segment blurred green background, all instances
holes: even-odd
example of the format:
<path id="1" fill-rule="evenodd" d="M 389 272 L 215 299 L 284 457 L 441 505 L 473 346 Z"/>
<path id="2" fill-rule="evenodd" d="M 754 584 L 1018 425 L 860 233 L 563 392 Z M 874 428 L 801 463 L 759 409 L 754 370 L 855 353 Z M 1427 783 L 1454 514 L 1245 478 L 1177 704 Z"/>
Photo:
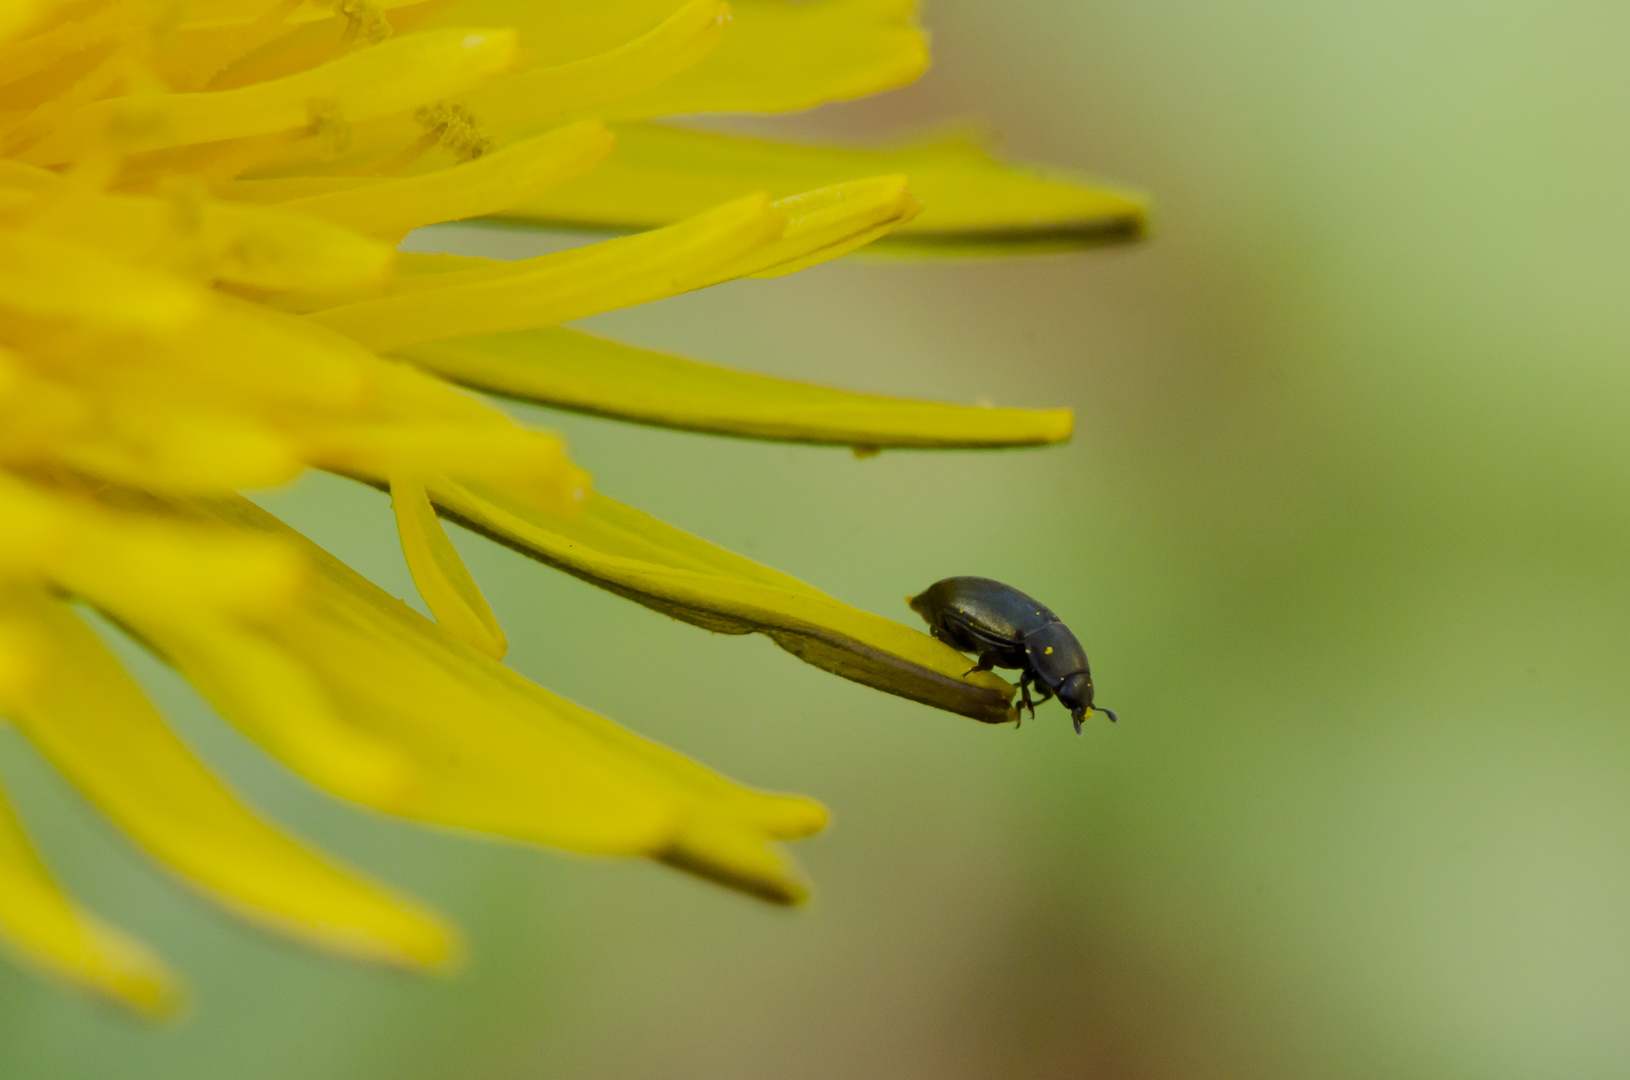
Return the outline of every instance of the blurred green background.
<path id="1" fill-rule="evenodd" d="M 713 637 L 463 535 L 456 537 L 509 632 L 513 667 L 746 782 L 816 794 L 834 810 L 831 830 L 795 849 L 818 885 L 807 910 L 777 911 L 654 865 L 589 861 L 418 829 L 340 806 L 270 764 L 152 663 L 140 667 L 188 739 L 267 812 L 455 916 L 471 938 L 464 972 L 427 980 L 352 966 L 263 937 L 174 886 L 137 857 L 10 733 L 0 740 L 0 771 L 61 878 L 92 908 L 153 942 L 193 983 L 191 1015 L 157 1031 L 0 965 L 0 1076 L 8 1078 L 913 1078 L 1622 1077 L 1630 1073 L 1630 276 L 1630 6 L 1609 3 L 941 0 L 928 11 L 937 67 L 913 89 L 780 125 L 805 136 L 859 139 L 979 114 L 1017 155 L 1093 170 L 1156 195 L 1157 234 L 1144 246 L 1022 261 L 935 264 L 847 261 L 776 281 L 738 283 L 593 321 L 608 333 L 736 365 L 882 392 L 1077 409 L 1078 437 L 1064 448 L 1005 453 L 883 454 L 749 444 L 530 410 L 526 418 L 562 429 L 602 490 L 879 613 L 913 621 L 899 598 L 946 574 L 1006 579 L 1055 607 L 1088 644 L 1103 701 L 1123 715 L 1076 738 L 1056 705 L 1017 732 L 943 714 L 824 675 L 757 638 Z M 398 596 L 412 593 L 382 495 L 318 477 L 268 502 Z M 449 240 L 515 246 L 514 234 L 465 232 Z"/>

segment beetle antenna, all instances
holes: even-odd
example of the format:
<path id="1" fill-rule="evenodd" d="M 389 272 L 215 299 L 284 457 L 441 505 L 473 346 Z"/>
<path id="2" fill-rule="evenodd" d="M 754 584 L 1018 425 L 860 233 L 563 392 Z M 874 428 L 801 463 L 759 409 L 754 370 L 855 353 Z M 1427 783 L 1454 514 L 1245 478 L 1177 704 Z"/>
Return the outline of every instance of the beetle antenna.
<path id="1" fill-rule="evenodd" d="M 1118 722 L 1118 715 L 1113 711 L 1106 708 L 1094 706 L 1095 711 L 1101 712 L 1108 716 L 1112 722 Z"/>

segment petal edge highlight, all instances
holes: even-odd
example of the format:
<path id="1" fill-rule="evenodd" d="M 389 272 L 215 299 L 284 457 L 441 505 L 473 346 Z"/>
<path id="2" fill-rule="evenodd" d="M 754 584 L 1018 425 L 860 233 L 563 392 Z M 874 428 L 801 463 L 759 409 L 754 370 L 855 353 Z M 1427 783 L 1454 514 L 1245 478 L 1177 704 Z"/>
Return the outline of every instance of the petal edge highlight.
<path id="1" fill-rule="evenodd" d="M 399 349 L 395 354 L 456 383 L 519 400 L 664 427 L 759 439 L 878 448 L 988 448 L 1041 445 L 1068 440 L 1074 423 L 1069 409 L 1031 410 L 957 405 L 857 393 L 718 367 L 621 343 L 560 326 L 521 332 L 432 342 Z"/>
<path id="2" fill-rule="evenodd" d="M 848 149 L 788 143 L 651 124 L 618 124 L 619 152 L 587 175 L 498 215 L 508 219 L 568 227 L 636 229 L 662 225 L 745 192 L 762 190 L 777 198 L 858 176 L 903 172 L 924 209 L 920 215 L 892 234 L 878 250 L 918 248 L 943 254 L 1020 252 L 1136 239 L 1145 232 L 1148 213 L 1147 200 L 1135 193 L 1098 185 L 1085 177 L 1002 162 L 975 137 L 956 133 L 890 149 Z"/>

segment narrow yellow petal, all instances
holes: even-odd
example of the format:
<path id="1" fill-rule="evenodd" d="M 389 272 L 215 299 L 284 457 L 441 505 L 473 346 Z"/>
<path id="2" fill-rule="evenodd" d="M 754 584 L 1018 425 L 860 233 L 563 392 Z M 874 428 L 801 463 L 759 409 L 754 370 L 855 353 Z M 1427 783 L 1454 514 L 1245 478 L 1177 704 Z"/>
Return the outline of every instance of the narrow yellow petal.
<path id="1" fill-rule="evenodd" d="M 566 64 L 534 68 L 496 79 L 468 95 L 469 106 L 487 128 L 502 134 L 531 131 L 555 116 L 573 114 L 648 91 L 695 64 L 715 47 L 729 24 L 730 6 L 717 0 L 690 0 L 651 31 L 604 53 Z"/>
<path id="2" fill-rule="evenodd" d="M 210 404 L 152 392 L 157 388 L 152 385 L 114 396 L 107 402 L 101 425 L 58 443 L 54 449 L 61 462 L 81 471 L 125 483 L 144 484 L 155 489 L 182 492 L 211 491 L 223 488 L 271 486 L 293 479 L 304 466 L 291 442 L 253 417 L 238 415 Z"/>
<path id="3" fill-rule="evenodd" d="M 223 281 L 264 289 L 353 290 L 382 285 L 389 275 L 393 250 L 389 246 L 328 223 L 277 209 L 240 205 L 203 198 L 97 195 L 65 200 L 33 218 L 30 224 L 56 237 L 99 250 L 134 264 L 157 264 L 189 277 Z"/>
<path id="4" fill-rule="evenodd" d="M 739 259 L 713 271 L 712 283 L 739 277 L 778 277 L 840 256 L 908 224 L 922 210 L 902 174 L 847 181 L 777 200 L 771 208 L 786 224 L 778 240 L 757 247 Z M 404 284 L 403 291 L 435 284 L 435 273 L 481 269 L 483 260 L 444 255 L 410 254 L 402 256 L 401 269 L 408 277 L 425 279 Z M 511 215 L 502 213 L 493 216 L 504 218 Z"/>
<path id="5" fill-rule="evenodd" d="M 1073 427 L 1071 411 L 976 407 L 866 395 L 727 369 L 619 343 L 560 326 L 536 330 L 428 343 L 402 348 L 396 354 L 456 383 L 520 400 L 667 427 L 763 439 L 876 447 L 981 448 L 1036 445 L 1067 440 Z"/>
<path id="6" fill-rule="evenodd" d="M 840 253 L 915 213 L 917 207 L 899 175 L 845 183 L 767 204 L 751 196 L 665 229 L 537 258 L 439 274 L 409 275 L 399 282 L 393 296 L 318 311 L 311 317 L 380 351 L 388 351 L 419 342 L 492 331 L 548 325 L 750 274 L 777 272 L 793 264 L 804 265 Z M 683 271 L 674 262 L 682 254 L 689 265 Z"/>
<path id="7" fill-rule="evenodd" d="M 514 263 L 494 263 L 486 269 L 404 278 L 392 296 L 322 310 L 309 318 L 380 352 L 428 340 L 551 325 L 606 310 L 633 305 L 713 283 L 722 270 L 777 239 L 786 223 L 763 196 L 749 196 L 667 228 Z"/>
<path id="8" fill-rule="evenodd" d="M 242 500 L 188 502 L 198 513 L 303 545 L 317 573 L 300 618 L 273 626 L 270 632 L 317 676 L 346 719 L 405 753 L 418 771 L 418 783 L 404 802 L 380 807 L 398 815 L 586 852 L 652 856 L 779 902 L 795 902 L 804 896 L 801 876 L 767 846 L 773 841 L 807 836 L 825 825 L 825 810 L 809 799 L 761 792 L 738 785 L 537 686 L 413 612 L 264 512 Z"/>
<path id="9" fill-rule="evenodd" d="M 277 178 L 237 179 L 216 182 L 208 186 L 211 193 L 225 200 L 261 205 L 286 204 L 319 196 L 375 189 L 388 181 L 372 176 L 322 175 L 297 175 Z M 324 217 L 320 212 L 312 216 Z"/>
<path id="10" fill-rule="evenodd" d="M 586 176 L 506 211 L 504 217 L 553 224 L 625 229 L 650 228 L 679 219 L 744 192 L 762 190 L 778 198 L 867 174 L 904 173 L 925 210 L 887 239 L 886 247 L 930 246 L 947 253 L 1013 250 L 1085 244 L 1139 236 L 1145 225 L 1148 204 L 1141 195 L 1096 184 L 1084 177 L 1000 161 L 972 137 L 954 136 L 888 150 L 858 150 L 799 145 L 646 124 L 618 125 L 618 152 Z"/>
<path id="11" fill-rule="evenodd" d="M 145 946 L 89 914 L 61 892 L 33 850 L 6 801 L 0 797 L 0 939 L 23 963 L 86 988 L 150 1018 L 160 1019 L 174 1013 L 182 993 L 171 971 Z"/>
<path id="12" fill-rule="evenodd" d="M 102 812 L 141 846 L 207 895 L 248 919 L 307 942 L 356 957 L 413 966 L 439 965 L 447 962 L 455 946 L 450 930 L 431 913 L 366 881 L 268 826 L 226 789 L 171 732 L 93 632 L 61 604 L 41 594 L 17 589 L 8 599 L 12 612 L 32 623 L 47 659 L 47 670 L 10 714 L 17 726 Z"/>
<path id="13" fill-rule="evenodd" d="M 809 888 L 803 873 L 775 847 L 763 843 L 761 838 L 748 831 L 730 827 L 727 822 L 701 817 L 690 822 L 672 847 L 658 857 L 669 865 L 776 903 L 794 905 L 804 902 L 809 897 Z"/>
<path id="14" fill-rule="evenodd" d="M 764 633 L 783 648 L 811 664 L 869 686 L 993 724 L 1017 718 L 1009 703 L 1015 688 L 988 672 L 967 673 L 968 661 L 962 654 L 914 629 L 845 605 L 797 580 L 733 554 L 598 494 L 590 496 L 580 513 L 570 518 L 540 513 L 492 489 L 475 490 L 450 482 L 438 482 L 431 490 L 432 501 L 445 514 L 557 568 L 678 619 L 721 633 Z"/>
<path id="15" fill-rule="evenodd" d="M 310 438 L 310 451 L 312 462 L 337 473 L 373 480 L 404 472 L 422 472 L 444 467 L 457 476 L 494 479 L 510 486 L 532 504 L 553 512 L 571 513 L 589 489 L 590 476 L 566 459 L 557 440 L 539 433 L 517 428 L 484 429 L 458 425 L 379 425 L 334 426 Z"/>
<path id="16" fill-rule="evenodd" d="M 355 290 L 383 284 L 390 275 L 392 248 L 344 229 L 302 215 L 269 208 L 235 206 L 229 203 L 207 202 L 201 209 L 201 246 L 209 257 L 209 272 L 219 280 L 266 290 Z"/>
<path id="17" fill-rule="evenodd" d="M 155 100 L 107 99 L 85 107 L 56 126 L 52 133 L 20 156 L 28 164 L 51 165 L 72 161 L 115 125 L 121 130 L 124 149 L 144 151 L 293 130 L 326 121 L 353 124 L 455 95 L 514 65 L 518 48 L 515 32 L 505 29 L 450 28 L 394 38 L 300 73 L 231 90 L 161 96 Z M 147 122 L 139 127 L 129 118 L 136 109 Z"/>
<path id="18" fill-rule="evenodd" d="M 636 118 L 699 112 L 785 112 L 867 95 L 909 83 L 922 73 L 928 62 L 926 41 L 912 21 L 913 0 L 824 0 L 793 4 L 782 0 L 732 0 L 732 25 L 718 46 L 702 61 L 644 94 L 611 103 L 601 113 L 609 118 Z"/>
<path id="19" fill-rule="evenodd" d="M 342 797 L 385 808 L 405 805 L 418 783 L 418 770 L 396 747 L 342 720 L 324 690 L 294 657 L 260 633 L 231 622 L 197 620 L 187 624 L 159 621 L 146 612 L 116 613 L 127 626 L 140 627 L 141 636 L 242 731 L 317 785 Z"/>
<path id="20" fill-rule="evenodd" d="M 14 700 L 30 686 L 38 673 L 40 665 L 39 651 L 33 642 L 27 624 L 0 617 L 0 702 Z"/>
<path id="21" fill-rule="evenodd" d="M 0 305 L 36 315 L 72 318 L 112 330 L 159 332 L 177 329 L 198 318 L 204 306 L 204 291 L 162 272 L 135 269 L 86 246 L 43 232 L 0 227 Z"/>
<path id="22" fill-rule="evenodd" d="M 353 36 L 367 24 L 376 28 L 392 25 L 386 15 L 427 0 L 371 0 L 367 5 L 355 4 L 343 8 L 327 0 L 211 0 L 206 4 L 193 4 L 182 10 L 180 22 L 158 40 L 154 65 L 168 86 L 192 91 L 211 83 L 218 75 L 249 55 L 260 55 L 265 48 L 281 53 L 295 35 L 290 32 L 313 23 L 323 23 L 331 32 L 322 39 L 330 47 L 287 71 L 312 66 L 329 56 L 348 30 Z"/>
<path id="23" fill-rule="evenodd" d="M 778 277 L 852 251 L 911 222 L 921 210 L 921 204 L 908 189 L 907 177 L 897 174 L 843 182 L 779 199 L 772 208 L 786 223 L 779 238 L 716 270 L 712 276 L 715 282 L 738 277 Z M 406 275 L 425 279 L 404 284 L 403 291 L 434 284 L 436 273 L 481 269 L 482 260 L 443 255 L 407 254 L 400 265 Z M 503 218 L 512 216 L 503 212 L 494 216 Z"/>
<path id="24" fill-rule="evenodd" d="M 836 257 L 910 221 L 920 210 L 920 204 L 907 189 L 907 178 L 901 174 L 853 181 L 778 200 L 774 208 L 789 219 L 782 237 L 720 272 L 720 279 L 741 276 L 774 277 Z"/>
<path id="25" fill-rule="evenodd" d="M 104 514 L 75 516 L 81 530 L 69 534 L 41 561 L 58 583 L 80 594 L 125 608 L 184 621 L 201 611 L 259 615 L 279 609 L 298 586 L 302 569 L 291 550 L 266 538 L 219 530 L 189 530 L 166 523 Z M 85 536 L 82 529 L 104 529 L 100 536 Z"/>
<path id="26" fill-rule="evenodd" d="M 609 154 L 614 141 L 600 122 L 592 120 L 566 126 L 454 167 L 407 178 L 386 180 L 359 187 L 351 186 L 282 203 L 280 209 L 342 224 L 360 232 L 397 238 L 418 226 L 491 214 L 506 209 L 588 169 Z"/>
<path id="27" fill-rule="evenodd" d="M 840 240 L 743 276 L 759 279 L 782 277 L 855 251 L 896 231 L 920 213 L 921 204 L 912 198 L 907 210 L 900 216 L 856 232 Z"/>
<path id="28" fill-rule="evenodd" d="M 570 507 L 590 480 L 568 460 L 558 438 L 522 428 L 497 408 L 401 362 L 382 359 L 345 336 L 310 321 L 218 294 L 200 323 L 136 355 L 146 363 L 97 366 L 84 372 L 107 402 L 107 413 L 59 452 L 79 468 L 124 483 L 182 493 L 255 485 L 254 464 L 263 466 L 262 481 L 281 482 L 305 464 L 374 477 L 424 469 L 527 485 L 540 505 Z"/>
<path id="29" fill-rule="evenodd" d="M 455 636 L 499 661 L 509 649 L 506 637 L 484 596 L 443 530 L 422 484 L 412 477 L 392 476 L 390 486 L 393 508 L 403 551 L 417 588 L 439 624 Z"/>
<path id="30" fill-rule="evenodd" d="M 82 11 L 83 17 L 47 25 L 42 17 L 62 6 L 47 0 L 10 0 L 9 8 L 13 34 L 16 39 L 0 50 L 0 85 L 7 85 L 24 80 L 66 57 L 83 50 L 130 26 L 137 21 L 133 4 L 101 4 L 101 10 Z M 0 41 L 5 41 L 7 35 L 0 34 Z"/>
<path id="31" fill-rule="evenodd" d="M 203 386 L 224 395 L 238 393 L 278 410 L 352 413 L 374 397 L 383 362 L 348 339 L 307 322 L 218 292 L 204 317 L 184 333 L 169 338 L 170 347 L 153 360 L 177 375 L 181 383 Z M 221 364 L 222 356 L 232 356 L 236 363 Z"/>
<path id="32" fill-rule="evenodd" d="M 212 0 L 208 5 L 197 5 L 187 10 L 180 26 L 187 29 L 248 24 L 260 17 L 271 5 L 265 0 Z M 327 0 L 299 0 L 285 15 L 282 22 L 289 26 L 343 17 L 344 13 Z M 424 3 L 428 0 L 379 0 L 380 10 L 397 11 Z"/>
<path id="33" fill-rule="evenodd" d="M 291 548 L 273 538 L 224 529 L 217 525 L 184 523 L 151 514 L 110 511 L 97 504 L 47 487 L 21 483 L 9 476 L 0 477 L 0 519 L 9 522 L 0 539 L 0 566 L 15 578 L 40 573 L 66 589 L 125 609 L 140 610 L 165 619 L 174 614 L 183 620 L 200 610 L 241 614 L 263 614 L 277 609 L 299 582 L 302 567 Z"/>
<path id="34" fill-rule="evenodd" d="M 47 191 L 59 187 L 63 182 L 63 178 L 50 170 L 24 164 L 9 158 L 0 158 L 0 186 L 32 192 Z"/>

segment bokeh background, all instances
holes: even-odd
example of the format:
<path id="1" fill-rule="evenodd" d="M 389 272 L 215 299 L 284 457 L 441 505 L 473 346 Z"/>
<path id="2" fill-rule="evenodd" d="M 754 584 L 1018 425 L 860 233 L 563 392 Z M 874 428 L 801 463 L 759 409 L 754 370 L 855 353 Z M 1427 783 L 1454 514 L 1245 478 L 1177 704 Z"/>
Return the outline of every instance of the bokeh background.
<path id="1" fill-rule="evenodd" d="M 1055 705 L 1016 732 L 939 713 L 821 674 L 757 638 L 716 637 L 644 610 L 466 535 L 456 537 L 511 635 L 511 664 L 547 685 L 748 782 L 817 794 L 834 810 L 831 830 L 796 849 L 819 889 L 807 910 L 778 911 L 653 865 L 576 859 L 406 826 L 340 806 L 270 764 L 156 666 L 133 659 L 189 739 L 261 807 L 350 860 L 438 904 L 469 931 L 470 961 L 458 976 L 429 980 L 352 966 L 263 937 L 161 878 L 9 733 L 0 739 L 0 771 L 60 876 L 88 905 L 158 945 L 195 987 L 189 1017 L 158 1031 L 0 965 L 0 1077 L 75 1078 L 929 1078 L 1609 1078 L 1630 1074 L 1630 6 L 1580 1 L 938 0 L 927 13 L 938 62 L 918 87 L 780 124 L 779 131 L 857 140 L 979 115 L 1014 154 L 1093 171 L 1156 195 L 1158 228 L 1146 245 L 1022 261 L 923 263 L 848 260 L 777 281 L 737 283 L 593 321 L 625 339 L 755 369 L 888 393 L 1076 408 L 1079 434 L 1067 447 L 1004 453 L 883 453 L 750 444 L 528 410 L 565 433 L 602 490 L 870 609 L 911 621 L 900 597 L 950 573 L 993 575 L 1037 594 L 1080 632 L 1118 726 L 1096 719 L 1078 740 Z M 399 596 L 412 595 L 382 495 L 316 477 L 266 501 Z M 466 230 L 418 241 L 517 253 L 535 238 Z"/>

